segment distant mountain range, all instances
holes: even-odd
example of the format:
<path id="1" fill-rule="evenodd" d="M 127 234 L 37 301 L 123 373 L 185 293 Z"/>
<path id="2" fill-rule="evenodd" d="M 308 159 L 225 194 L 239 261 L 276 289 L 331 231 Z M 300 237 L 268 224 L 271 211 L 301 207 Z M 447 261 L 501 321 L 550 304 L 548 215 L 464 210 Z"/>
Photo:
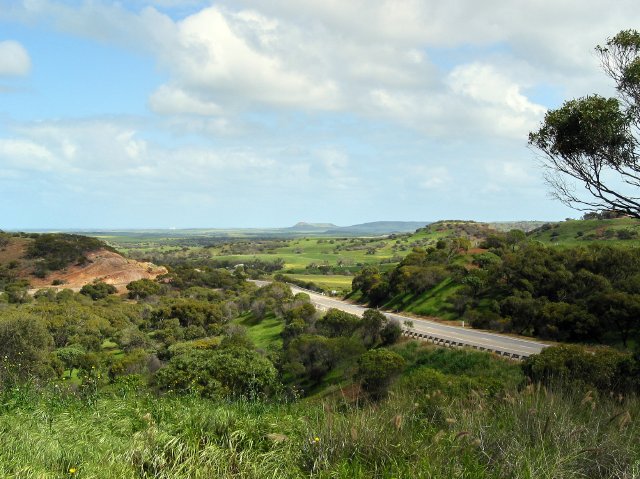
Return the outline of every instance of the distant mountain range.
<path id="1" fill-rule="evenodd" d="M 371 235 L 382 235 L 396 233 L 405 233 L 412 232 L 431 223 L 427 221 L 377 221 L 342 227 L 329 223 L 314 223 L 300 222 L 293 226 L 276 230 L 284 232 L 288 231 L 298 233 L 309 233 L 336 236 Z"/>
<path id="2" fill-rule="evenodd" d="M 406 233 L 413 232 L 430 224 L 432 222 L 426 221 L 377 221 L 342 227 L 337 227 L 326 231 L 328 234 L 347 235 L 363 234 L 378 235 L 396 233 Z"/>
<path id="3" fill-rule="evenodd" d="M 331 223 L 318 223 L 300 222 L 290 227 L 276 228 L 218 228 L 160 229 L 90 229 L 65 230 L 65 232 L 72 232 L 96 237 L 125 236 L 137 238 L 147 238 L 221 237 L 297 237 L 309 235 L 318 236 L 378 236 L 396 233 L 410 233 L 431 223 L 430 221 L 377 221 L 341 227 Z M 53 230 L 37 230 L 41 232 L 50 232 Z"/>

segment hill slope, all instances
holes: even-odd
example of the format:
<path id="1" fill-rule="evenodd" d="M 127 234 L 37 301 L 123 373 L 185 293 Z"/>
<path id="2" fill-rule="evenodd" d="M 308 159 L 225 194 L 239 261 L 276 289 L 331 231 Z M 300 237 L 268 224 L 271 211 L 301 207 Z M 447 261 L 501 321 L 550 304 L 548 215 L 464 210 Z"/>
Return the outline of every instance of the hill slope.
<path id="1" fill-rule="evenodd" d="M 555 223 L 548 223 L 529 233 L 531 239 L 545 243 L 570 246 L 587 245 L 591 243 L 603 243 L 610 244 L 614 243 L 621 246 L 640 246 L 640 220 L 629 218 L 617 218 L 615 219 L 571 220 Z"/>
<path id="2" fill-rule="evenodd" d="M 3 234 L 3 240 L 0 246 L 0 286 L 19 280 L 26 280 L 33 289 L 55 286 L 65 288 L 78 289 L 87 284 L 99 280 L 115 286 L 122 291 L 129 282 L 144 278 L 153 279 L 167 272 L 166 268 L 125 258 L 98 240 L 77 235 L 57 234 L 39 235 Z"/>

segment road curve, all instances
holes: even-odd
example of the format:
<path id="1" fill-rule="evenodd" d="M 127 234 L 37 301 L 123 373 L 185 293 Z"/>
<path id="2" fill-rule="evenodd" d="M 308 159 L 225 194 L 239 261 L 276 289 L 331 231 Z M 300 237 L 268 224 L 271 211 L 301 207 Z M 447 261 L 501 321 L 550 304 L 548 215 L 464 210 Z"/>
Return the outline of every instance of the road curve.
<path id="1" fill-rule="evenodd" d="M 500 355 L 516 359 L 522 359 L 534 354 L 540 353 L 547 345 L 541 343 L 478 330 L 452 326 L 424 319 L 419 319 L 395 313 L 383 312 L 388 318 L 399 321 L 402 327 L 404 335 L 436 344 L 452 347 L 467 347 L 494 352 Z M 293 293 L 303 292 L 309 295 L 313 304 L 321 310 L 335 308 L 353 314 L 361 316 L 367 308 L 323 295 L 289 284 Z M 263 286 L 271 282 L 254 280 L 258 286 Z"/>

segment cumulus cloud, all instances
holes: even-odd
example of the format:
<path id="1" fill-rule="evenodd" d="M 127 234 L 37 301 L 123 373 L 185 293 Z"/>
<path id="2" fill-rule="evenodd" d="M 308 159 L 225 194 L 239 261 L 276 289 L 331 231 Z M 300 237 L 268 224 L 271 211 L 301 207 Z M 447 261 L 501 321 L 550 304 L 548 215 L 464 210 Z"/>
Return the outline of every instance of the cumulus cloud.
<path id="1" fill-rule="evenodd" d="M 460 65 L 454 69 L 447 78 L 453 92 L 471 100 L 471 109 L 475 108 L 475 112 L 483 123 L 492 128 L 496 134 L 501 133 L 521 137 L 534 128 L 546 110 L 544 106 L 533 103 L 521 93 L 521 87 L 491 65 L 479 63 Z"/>
<path id="2" fill-rule="evenodd" d="M 485 60 L 482 81 L 473 77 L 472 65 L 461 65 L 452 75 L 433 59 L 432 49 L 464 46 L 466 42 L 485 44 L 510 40 L 517 33 L 510 16 L 514 10 L 500 5 L 479 9 L 465 3 L 435 5 L 413 0 L 383 0 L 340 2 L 247 1 L 240 5 L 228 2 L 202 8 L 177 20 L 149 5 L 138 12 L 114 4 L 87 2 L 74 9 L 61 3 L 43 0 L 14 11 L 14 15 L 30 18 L 49 18 L 62 30 L 142 50 L 155 56 L 160 68 L 168 74 L 169 81 L 150 94 L 149 105 L 154 112 L 167 116 L 178 115 L 227 117 L 234 112 L 266 107 L 279 111 L 295 110 L 348 112 L 373 118 L 389 119 L 431 134 L 445 134 L 449 125 L 462 125 L 466 133 L 486 130 L 486 116 L 497 114 L 506 120 L 491 132 L 510 136 L 522 134 L 539 113 L 539 109 L 527 96 L 519 78 L 501 75 L 490 57 Z M 502 60 L 501 71 L 523 60 L 510 57 Z M 487 22 L 488 10 L 496 17 Z"/>
<path id="3" fill-rule="evenodd" d="M 29 74 L 31 67 L 31 59 L 26 49 L 19 43 L 15 41 L 8 40 L 6 41 L 0 41 L 0 76 L 23 76 Z"/>

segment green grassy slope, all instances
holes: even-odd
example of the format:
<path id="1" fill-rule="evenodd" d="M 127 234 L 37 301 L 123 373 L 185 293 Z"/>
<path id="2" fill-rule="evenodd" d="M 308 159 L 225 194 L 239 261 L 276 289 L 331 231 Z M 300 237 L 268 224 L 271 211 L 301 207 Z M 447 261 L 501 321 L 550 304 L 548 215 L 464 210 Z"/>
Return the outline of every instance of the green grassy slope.
<path id="1" fill-rule="evenodd" d="M 396 296 L 389 302 L 384 305 L 385 309 L 408 312 L 420 315 L 433 316 L 445 319 L 453 319 L 457 316 L 450 310 L 448 299 L 461 287 L 448 278 L 427 292 L 417 295 L 408 294 Z"/>
<path id="2" fill-rule="evenodd" d="M 321 399 L 279 402 L 210 400 L 191 395 L 156 395 L 136 389 L 135 382 L 122 381 L 104 392 L 44 390 L 26 386 L 2 391 L 0 422 L 0 477 L 28 479 L 80 478 L 84 479 L 185 478 L 385 478 L 389 477 L 495 479 L 508 477 L 565 478 L 635 478 L 640 467 L 640 424 L 632 419 L 640 415 L 640 402 L 633 395 L 620 401 L 616 398 L 531 387 L 492 393 L 494 386 L 511 384 L 517 377 L 517 367 L 483 353 L 431 350 L 416 346 L 398 349 L 410 365 L 407 375 L 401 378 L 390 398 L 375 404 L 353 402 L 345 393 Z M 486 380 L 485 392 L 475 389 Z"/>
<path id="3" fill-rule="evenodd" d="M 550 223 L 530 233 L 529 238 L 547 244 L 570 246 L 587 245 L 592 243 L 613 244 L 620 246 L 635 247 L 640 246 L 640 220 L 629 218 L 620 218 L 604 220 L 572 220 L 555 223 Z M 627 237 L 631 239 L 621 239 Z"/>
<path id="4" fill-rule="evenodd" d="M 247 328 L 247 334 L 257 348 L 264 349 L 282 349 L 282 339 L 280 335 L 284 328 L 284 321 L 271 315 L 266 317 L 260 321 L 255 320 L 249 313 L 234 320 L 233 323 L 243 326 Z"/>

